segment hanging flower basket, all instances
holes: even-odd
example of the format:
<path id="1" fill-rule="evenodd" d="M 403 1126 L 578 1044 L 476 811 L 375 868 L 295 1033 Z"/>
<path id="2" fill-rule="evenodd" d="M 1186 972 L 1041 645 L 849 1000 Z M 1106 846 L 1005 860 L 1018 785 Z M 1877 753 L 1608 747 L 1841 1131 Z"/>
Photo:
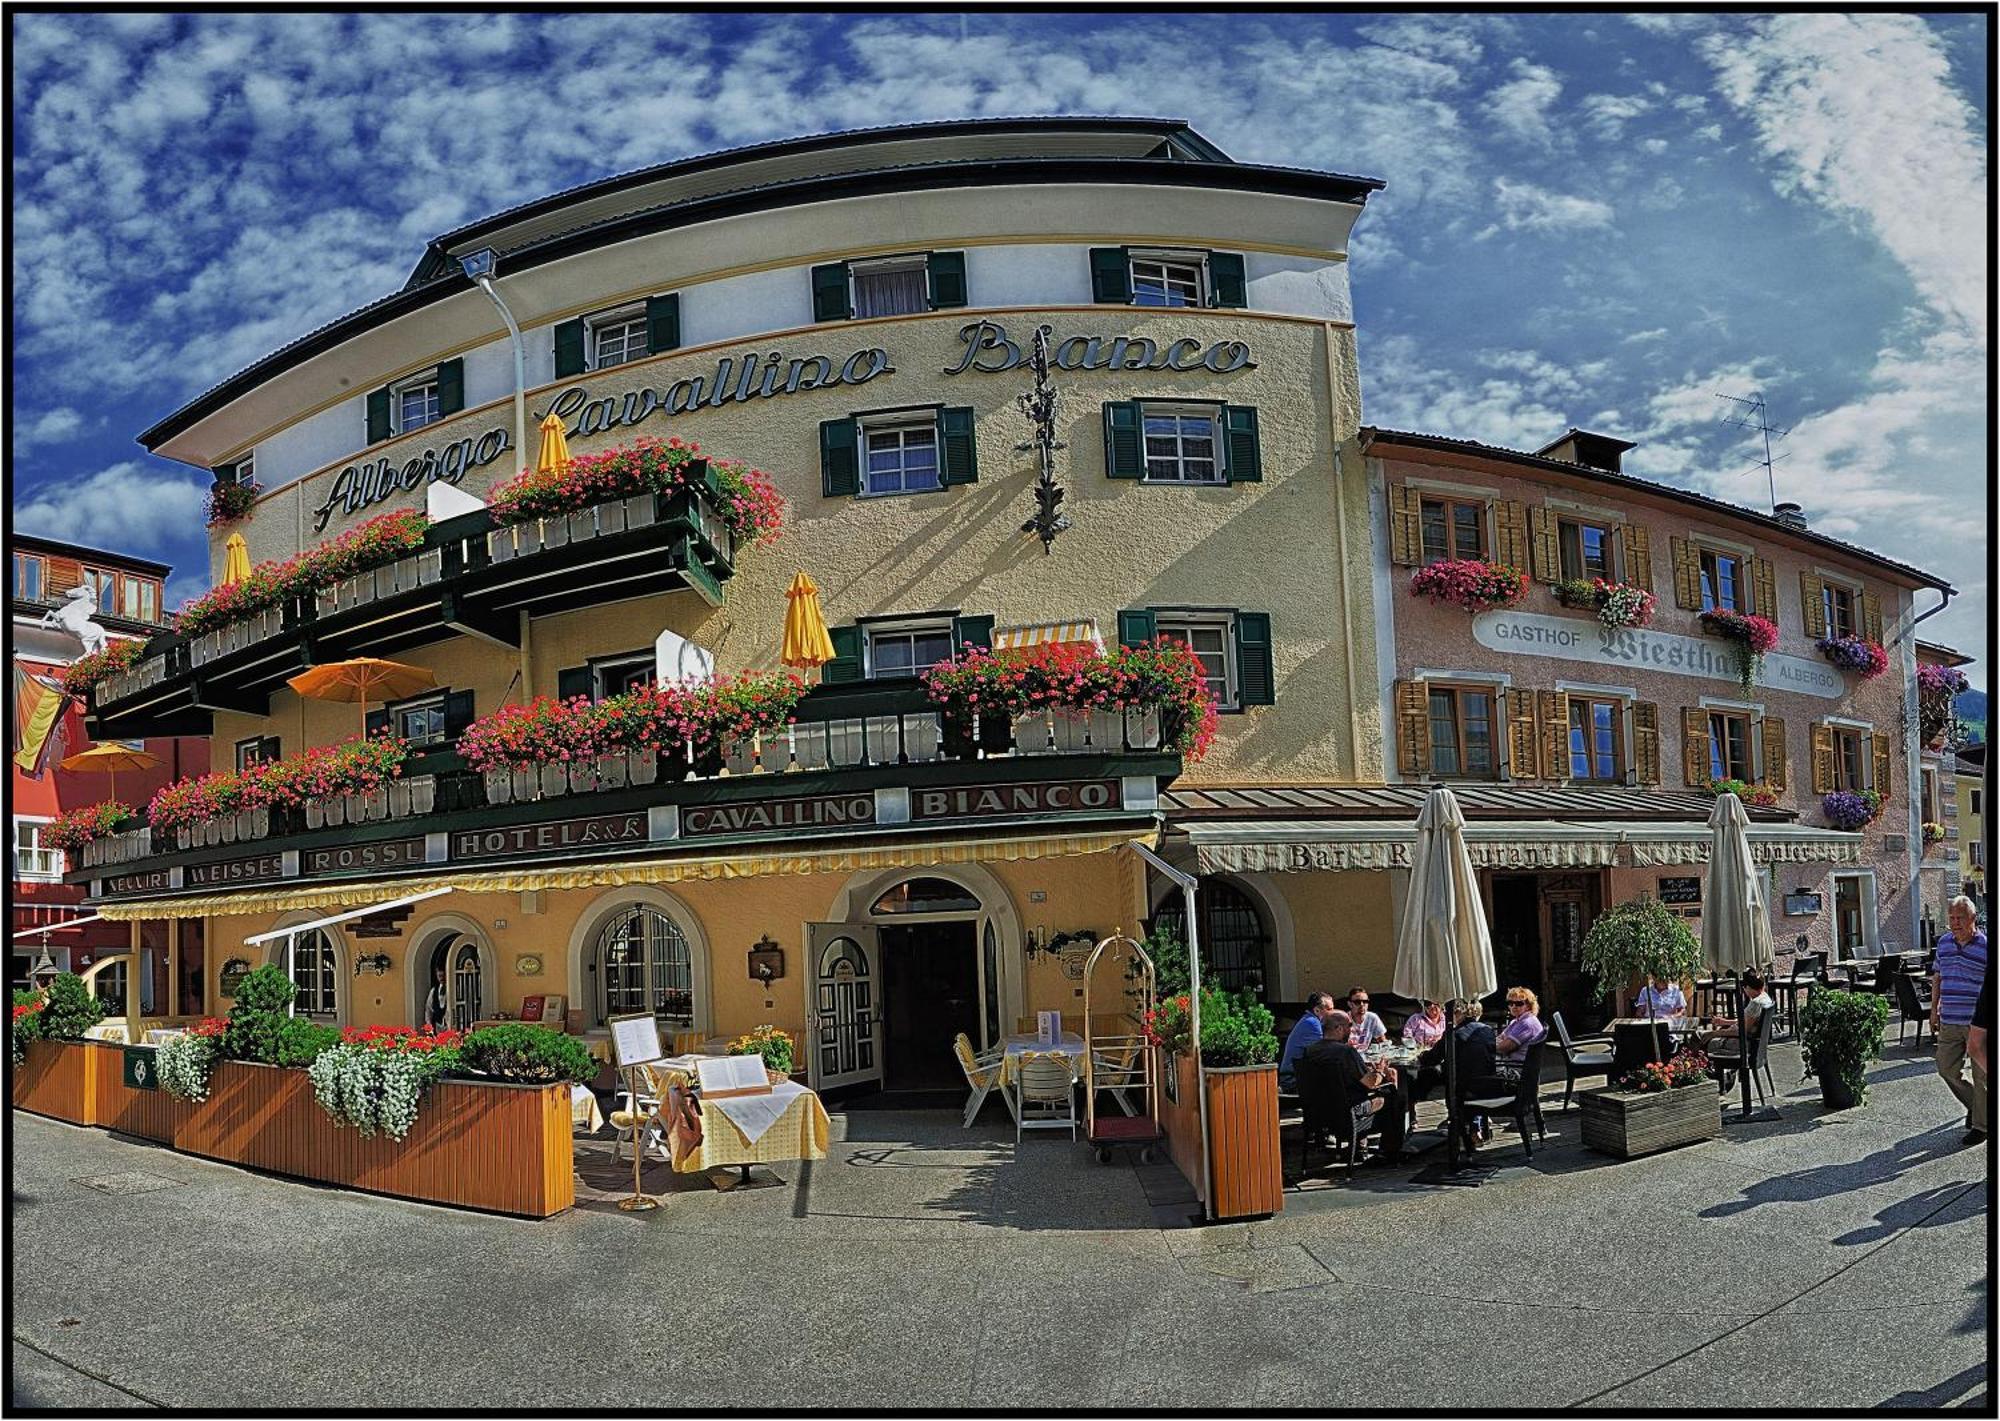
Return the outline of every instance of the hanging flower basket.
<path id="1" fill-rule="evenodd" d="M 1596 578 L 1563 580 L 1555 583 L 1552 590 L 1558 601 L 1568 607 L 1593 610 L 1601 624 L 1611 630 L 1649 626 L 1652 620 L 1657 600 L 1653 594 L 1631 585 Z"/>
<path id="2" fill-rule="evenodd" d="M 1410 587 L 1412 595 L 1425 596 L 1435 603 L 1449 602 L 1475 614 L 1516 605 L 1525 594 L 1528 584 L 1527 575 L 1510 565 L 1467 559 L 1435 562 L 1419 569 L 1412 577 Z"/>
<path id="3" fill-rule="evenodd" d="M 1741 780 L 1731 778 L 1711 780 L 1705 790 L 1710 797 L 1718 797 L 1724 793 L 1732 793 L 1745 804 L 1758 807 L 1776 807 L 1779 802 L 1779 793 L 1767 784 L 1750 784 Z"/>
<path id="4" fill-rule="evenodd" d="M 1775 647 L 1779 638 L 1778 627 L 1768 618 L 1719 608 L 1701 613 L 1700 621 L 1704 631 L 1734 643 L 1739 683 L 1746 694 L 1754 689 L 1763 656 Z"/>
<path id="5" fill-rule="evenodd" d="M 1943 823 L 1932 821 L 1924 821 L 1921 825 L 1922 842 L 1927 846 L 1942 842 L 1946 837 L 1946 827 Z"/>
<path id="6" fill-rule="evenodd" d="M 1856 672 L 1862 680 L 1872 680 L 1887 671 L 1889 664 L 1888 654 L 1882 646 L 1858 636 L 1821 638 L 1816 644 L 1817 649 L 1830 663 L 1844 670 Z"/>
<path id="7" fill-rule="evenodd" d="M 240 521 L 248 516 L 255 501 L 262 491 L 262 486 L 253 480 L 219 484 L 212 487 L 208 497 L 206 522 L 208 527 L 216 528 Z"/>
<path id="8" fill-rule="evenodd" d="M 1857 831 L 1874 821 L 1881 813 L 1882 801 L 1880 794 L 1873 790 L 1858 791 L 1835 791 L 1824 796 L 1822 802 L 1822 811 L 1829 825 L 1838 830 L 1850 832 Z"/>

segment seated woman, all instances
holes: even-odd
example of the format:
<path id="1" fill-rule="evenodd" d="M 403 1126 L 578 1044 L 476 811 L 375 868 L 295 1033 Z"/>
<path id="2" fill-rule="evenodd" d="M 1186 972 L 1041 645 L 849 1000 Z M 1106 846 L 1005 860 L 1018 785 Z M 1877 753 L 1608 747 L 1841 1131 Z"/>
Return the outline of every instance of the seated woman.
<path id="1" fill-rule="evenodd" d="M 1709 1031 L 1696 1033 L 1694 1040 L 1712 1057 L 1738 1055 L 1741 1038 L 1754 1037 L 1758 1031 L 1763 1012 L 1774 1005 L 1766 989 L 1766 980 L 1763 974 L 1753 969 L 1742 974 L 1741 987 L 1745 1000 L 1741 1025 L 1736 1018 L 1718 1015 L 1711 1018 Z"/>
<path id="2" fill-rule="evenodd" d="M 1518 1079 L 1527 1048 L 1543 1040 L 1548 1033 L 1538 1018 L 1538 1000 L 1535 993 L 1523 986 L 1507 990 L 1505 1005 L 1510 1019 L 1495 1041 L 1496 1073 L 1503 1078 Z"/>
<path id="3" fill-rule="evenodd" d="M 1438 1002 L 1425 1000 L 1420 1003 L 1420 1010 L 1405 1019 L 1402 1027 L 1404 1043 L 1425 1051 L 1434 1046 L 1442 1039 L 1445 1029 L 1443 1010 Z"/>
<path id="4" fill-rule="evenodd" d="M 1687 1006 L 1684 993 L 1678 984 L 1655 974 L 1635 997 L 1632 1010 L 1636 1016 L 1667 1020 L 1678 1025 L 1685 1016 Z"/>

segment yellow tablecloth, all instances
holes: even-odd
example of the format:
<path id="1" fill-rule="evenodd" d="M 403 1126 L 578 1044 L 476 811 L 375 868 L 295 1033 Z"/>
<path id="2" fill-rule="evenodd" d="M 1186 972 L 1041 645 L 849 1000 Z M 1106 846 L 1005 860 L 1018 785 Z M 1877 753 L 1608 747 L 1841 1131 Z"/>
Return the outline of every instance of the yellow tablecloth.
<path id="1" fill-rule="evenodd" d="M 676 1172 L 693 1173 L 717 1167 L 825 1158 L 831 1123 L 817 1094 L 805 1089 L 770 1128 L 753 1143 L 713 1102 L 703 1101 L 701 1111 L 702 1142 L 675 1163 Z M 665 1115 L 670 1122 L 676 1121 L 676 1112 L 670 1108 Z M 682 1151 L 676 1146 L 671 1152 L 679 1157 Z"/>
<path id="2" fill-rule="evenodd" d="M 605 1122 L 601 1109 L 593 1092 L 581 1085 L 572 1085 L 572 1127 L 586 1127 L 591 1134 L 601 1129 Z"/>

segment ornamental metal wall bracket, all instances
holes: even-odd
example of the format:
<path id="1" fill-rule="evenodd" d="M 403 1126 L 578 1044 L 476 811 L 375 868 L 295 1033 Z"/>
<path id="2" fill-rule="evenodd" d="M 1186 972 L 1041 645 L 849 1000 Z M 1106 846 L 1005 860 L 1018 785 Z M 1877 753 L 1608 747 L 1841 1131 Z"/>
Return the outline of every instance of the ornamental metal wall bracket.
<path id="1" fill-rule="evenodd" d="M 1021 531 L 1039 537 L 1046 557 L 1056 536 L 1071 526 L 1069 519 L 1059 510 L 1066 493 L 1056 479 L 1055 454 L 1068 446 L 1054 437 L 1061 397 L 1050 382 L 1052 326 L 1045 324 L 1036 328 L 1027 362 L 1034 375 L 1034 388 L 1017 396 L 1017 405 L 1030 424 L 1030 439 L 1016 446 L 1017 452 L 1032 452 L 1037 456 L 1038 474 L 1035 489 L 1036 512 L 1021 525 Z"/>

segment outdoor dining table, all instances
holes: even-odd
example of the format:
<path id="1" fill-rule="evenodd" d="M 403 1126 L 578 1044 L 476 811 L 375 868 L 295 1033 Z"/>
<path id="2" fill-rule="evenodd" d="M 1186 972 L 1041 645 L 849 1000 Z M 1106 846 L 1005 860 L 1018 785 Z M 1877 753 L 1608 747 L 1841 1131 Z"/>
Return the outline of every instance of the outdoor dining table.
<path id="1" fill-rule="evenodd" d="M 1072 1079 L 1076 1078 L 1083 1064 L 1087 1048 L 1083 1038 L 1075 1032 L 1064 1032 L 1055 1044 L 1043 1043 L 1036 1033 L 1010 1035 L 1004 1039 L 1004 1051 L 997 1085 L 1004 1087 L 1011 1083 L 1020 1057 L 1031 1052 L 1044 1053 L 1062 1051 L 1068 1058 Z"/>
<path id="2" fill-rule="evenodd" d="M 1609 1024 L 1613 1038 L 1613 1057 L 1610 1074 L 1613 1080 L 1649 1062 L 1669 1059 L 1674 1049 L 1674 1031 L 1668 1017 L 1615 1019 Z"/>
<path id="3" fill-rule="evenodd" d="M 1371 1068 L 1385 1065 L 1396 1068 L 1397 1076 L 1394 1086 L 1389 1088 L 1390 1108 L 1401 1108 L 1411 1128 L 1415 1126 L 1415 1106 L 1414 1087 L 1422 1051 L 1415 1046 L 1381 1041 L 1362 1051 L 1364 1062 Z"/>
<path id="4" fill-rule="evenodd" d="M 655 1077 L 668 1091 L 663 1115 L 667 1122 L 669 1151 L 676 1173 L 698 1173 L 726 1166 L 739 1167 L 739 1175 L 711 1179 L 717 1188 L 726 1190 L 748 1180 L 750 1165 L 825 1159 L 830 1132 L 830 1120 L 817 1093 L 788 1080 L 775 1083 L 770 1094 L 721 1098 L 699 1095 L 701 1134 L 699 1143 L 687 1139 L 681 1122 L 680 1095 L 689 1085 L 689 1074 L 682 1070 L 668 1070 Z"/>

